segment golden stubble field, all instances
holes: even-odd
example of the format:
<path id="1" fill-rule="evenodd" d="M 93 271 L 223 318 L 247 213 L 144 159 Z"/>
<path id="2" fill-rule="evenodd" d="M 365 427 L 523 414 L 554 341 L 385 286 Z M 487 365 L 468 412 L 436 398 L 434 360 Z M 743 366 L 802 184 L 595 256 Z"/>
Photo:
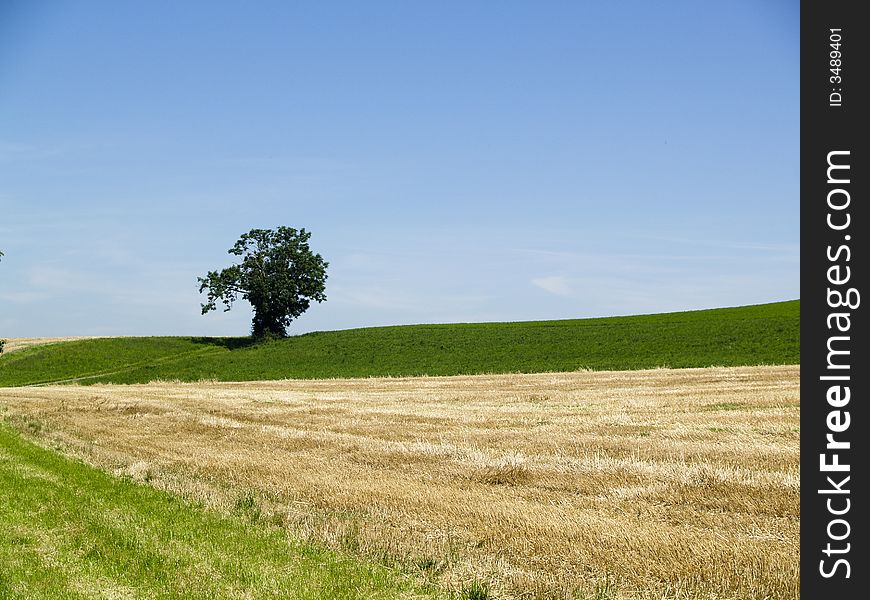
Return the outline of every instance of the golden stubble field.
<path id="1" fill-rule="evenodd" d="M 11 421 L 38 431 L 43 440 L 103 468 L 149 482 L 223 510 L 244 510 L 300 536 L 418 572 L 420 576 L 456 590 L 471 581 L 485 582 L 498 598 L 799 599 L 799 366 L 754 367 L 421 378 L 129 385 L 66 386 L 0 389 L 0 408 Z"/>

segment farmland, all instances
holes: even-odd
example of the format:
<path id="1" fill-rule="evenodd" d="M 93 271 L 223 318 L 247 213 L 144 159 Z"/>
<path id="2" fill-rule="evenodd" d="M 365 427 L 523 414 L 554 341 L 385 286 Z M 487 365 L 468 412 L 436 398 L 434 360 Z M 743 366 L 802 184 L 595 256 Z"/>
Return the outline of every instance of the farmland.
<path id="1" fill-rule="evenodd" d="M 52 383 L 145 383 L 155 380 L 196 381 L 200 380 L 247 381 L 299 378 L 447 375 L 573 371 L 580 369 L 607 370 L 786 364 L 800 363 L 800 301 L 793 301 L 759 305 L 662 314 L 573 320 L 400 326 L 317 332 L 254 345 L 249 338 L 148 337 L 92 339 L 33 346 L 0 355 L 0 387 Z"/>
<path id="2" fill-rule="evenodd" d="M 289 533 L 292 539 L 411 574 L 417 582 L 472 597 L 724 600 L 799 599 L 799 366 L 718 367 L 704 368 L 433 377 L 239 382 L 156 382 L 138 385 L 55 386 L 0 389 L 0 406 L 6 421 L 33 438 L 132 483 L 138 481 L 224 515 L 244 513 Z M 30 356 L 39 349 L 33 348 L 6 356 Z"/>
<path id="3" fill-rule="evenodd" d="M 318 598 L 329 599 L 438 597 L 392 570 L 289 538 L 281 529 L 252 526 L 253 514 L 240 510 L 225 514 L 202 509 L 171 494 L 107 474 L 28 442 L 0 423 L 0 489 L 3 493 L 0 509 L 0 598 L 46 599 L 93 598 Z"/>

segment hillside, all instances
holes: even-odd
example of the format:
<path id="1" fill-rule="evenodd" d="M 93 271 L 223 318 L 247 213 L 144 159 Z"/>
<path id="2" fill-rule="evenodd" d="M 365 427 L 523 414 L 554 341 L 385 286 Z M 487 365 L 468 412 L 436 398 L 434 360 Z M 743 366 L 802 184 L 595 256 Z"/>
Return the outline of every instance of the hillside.
<path id="1" fill-rule="evenodd" d="M 66 382 L 91 383 L 142 383 L 158 379 L 188 381 L 202 380 L 237 381 L 307 378 L 476 374 L 486 373 L 645 369 L 665 366 L 673 368 L 773 364 L 798 364 L 800 360 L 800 300 L 767 304 L 674 313 L 572 320 L 396 326 L 311 333 L 257 345 L 245 338 L 140 337 L 91 339 L 36 346 L 0 356 L 0 387 Z"/>

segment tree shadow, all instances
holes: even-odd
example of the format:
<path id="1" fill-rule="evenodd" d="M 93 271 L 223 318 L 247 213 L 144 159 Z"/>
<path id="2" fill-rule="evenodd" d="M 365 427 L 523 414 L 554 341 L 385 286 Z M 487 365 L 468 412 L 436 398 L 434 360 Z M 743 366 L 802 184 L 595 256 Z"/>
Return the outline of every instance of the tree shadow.
<path id="1" fill-rule="evenodd" d="M 231 351 L 251 347 L 257 344 L 259 341 L 249 335 L 248 337 L 194 337 L 190 338 L 193 343 L 198 344 L 224 347 Z"/>

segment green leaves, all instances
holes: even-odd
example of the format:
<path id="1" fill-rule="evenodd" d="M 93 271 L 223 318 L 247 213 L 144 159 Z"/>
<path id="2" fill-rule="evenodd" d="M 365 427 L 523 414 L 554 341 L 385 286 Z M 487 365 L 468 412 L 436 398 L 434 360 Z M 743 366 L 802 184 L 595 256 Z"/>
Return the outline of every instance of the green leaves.
<path id="1" fill-rule="evenodd" d="M 221 300 L 226 306 L 224 312 L 229 311 L 237 295 L 244 290 L 240 288 L 241 274 L 241 270 L 237 265 L 220 271 L 210 271 L 205 278 L 197 278 L 200 285 L 200 294 L 205 290 L 208 290 L 207 302 L 201 305 L 203 314 L 216 309 L 216 304 L 217 300 Z"/>
<path id="2" fill-rule="evenodd" d="M 223 303 L 226 311 L 230 310 L 234 301 L 240 296 L 255 308 L 252 328 L 254 337 L 285 337 L 289 324 L 308 309 L 312 301 L 321 302 L 326 300 L 325 291 L 326 269 L 328 265 L 319 254 L 312 253 L 308 243 L 311 234 L 305 230 L 281 226 L 277 230 L 253 229 L 241 236 L 228 253 L 241 258 L 241 263 L 219 271 L 211 271 L 203 278 L 198 278 L 201 293 L 207 290 L 207 301 L 201 305 L 203 314 L 216 310 L 218 300 Z"/>

